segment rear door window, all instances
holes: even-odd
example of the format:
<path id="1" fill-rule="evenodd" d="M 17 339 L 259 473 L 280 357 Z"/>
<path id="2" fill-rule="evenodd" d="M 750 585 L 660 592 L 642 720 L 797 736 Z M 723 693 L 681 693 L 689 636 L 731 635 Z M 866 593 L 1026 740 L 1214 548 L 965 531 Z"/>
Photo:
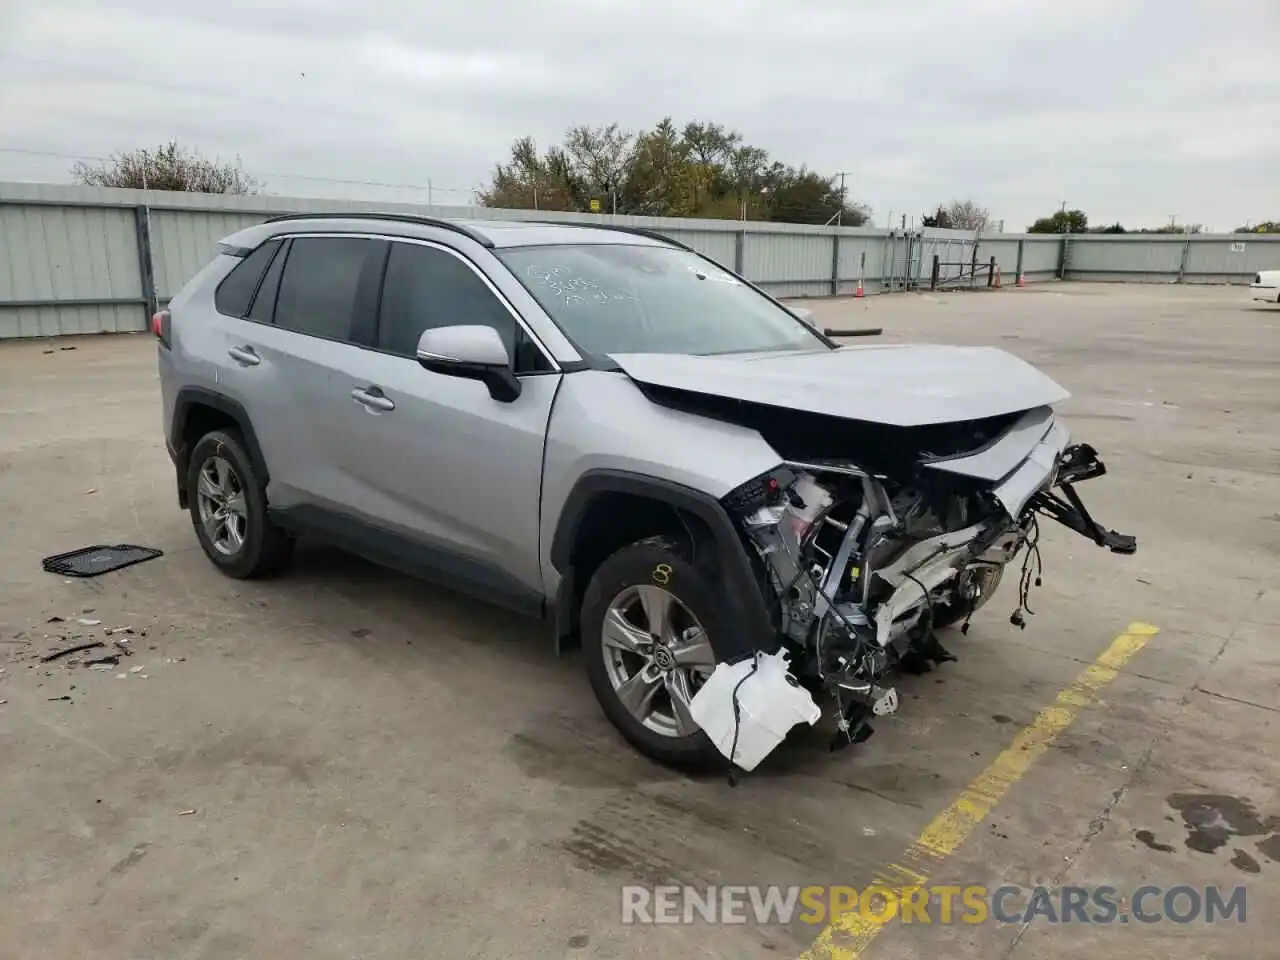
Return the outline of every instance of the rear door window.
<path id="1" fill-rule="evenodd" d="M 218 312 L 231 317 L 243 317 L 248 313 L 251 301 L 266 268 L 280 246 L 280 240 L 273 240 L 260 246 L 239 262 L 218 286 L 215 292 L 215 307 Z"/>
<path id="2" fill-rule="evenodd" d="M 361 283 L 370 267 L 378 266 L 386 246 L 371 239 L 347 237 L 299 237 L 291 240 L 276 298 L 274 317 L 275 325 L 300 333 L 340 341 L 352 341 L 357 305 L 363 301 Z"/>

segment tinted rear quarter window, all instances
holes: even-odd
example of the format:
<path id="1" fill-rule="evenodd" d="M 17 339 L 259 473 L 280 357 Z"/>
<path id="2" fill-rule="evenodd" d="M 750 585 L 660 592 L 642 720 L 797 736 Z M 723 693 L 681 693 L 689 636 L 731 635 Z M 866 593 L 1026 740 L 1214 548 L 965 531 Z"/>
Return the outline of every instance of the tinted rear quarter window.
<path id="1" fill-rule="evenodd" d="M 279 285 L 274 318 L 277 326 L 315 336 L 344 341 L 351 338 L 354 309 L 363 270 L 369 257 L 380 250 L 371 240 L 342 237 L 305 237 L 292 239 Z"/>
<path id="2" fill-rule="evenodd" d="M 226 316 L 243 317 L 248 312 L 251 301 L 266 268 L 280 245 L 280 240 L 273 240 L 258 247 L 233 268 L 218 286 L 215 292 L 215 309 Z"/>

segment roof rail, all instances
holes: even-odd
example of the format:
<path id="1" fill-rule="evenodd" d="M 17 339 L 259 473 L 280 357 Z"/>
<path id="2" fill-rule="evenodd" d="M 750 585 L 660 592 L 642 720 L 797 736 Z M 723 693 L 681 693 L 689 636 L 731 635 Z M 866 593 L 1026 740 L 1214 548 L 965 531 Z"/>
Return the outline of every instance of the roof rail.
<path id="1" fill-rule="evenodd" d="M 533 223 L 551 226 L 564 226 L 611 231 L 633 235 L 659 241 L 692 252 L 698 252 L 680 241 L 654 230 L 643 228 L 623 225 L 603 224 L 575 221 L 518 220 L 512 222 Z"/>
<path id="2" fill-rule="evenodd" d="M 441 228 L 462 234 L 488 248 L 495 246 L 492 240 L 473 228 L 450 220 L 406 214 L 379 212 L 336 211 L 287 214 L 267 219 L 264 223 L 274 223 L 295 220 L 338 219 L 352 219 L 397 221 Z"/>

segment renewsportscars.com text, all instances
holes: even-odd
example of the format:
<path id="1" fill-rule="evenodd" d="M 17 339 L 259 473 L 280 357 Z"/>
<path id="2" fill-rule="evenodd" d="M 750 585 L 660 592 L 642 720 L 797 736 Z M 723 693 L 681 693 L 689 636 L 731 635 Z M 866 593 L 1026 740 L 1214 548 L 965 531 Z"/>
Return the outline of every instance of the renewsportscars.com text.
<path id="1" fill-rule="evenodd" d="M 861 889 L 847 886 L 718 886 L 698 887 L 633 885 L 622 888 L 622 923 L 627 924 L 788 924 L 796 921 L 821 926 L 852 912 L 878 923 L 962 924 L 1043 922 L 1097 924 L 1132 923 L 1246 923 L 1246 888 L 1143 885 L 1127 891 L 1108 885 L 1023 888 L 1019 886 L 947 885 L 896 887 L 873 885 Z"/>

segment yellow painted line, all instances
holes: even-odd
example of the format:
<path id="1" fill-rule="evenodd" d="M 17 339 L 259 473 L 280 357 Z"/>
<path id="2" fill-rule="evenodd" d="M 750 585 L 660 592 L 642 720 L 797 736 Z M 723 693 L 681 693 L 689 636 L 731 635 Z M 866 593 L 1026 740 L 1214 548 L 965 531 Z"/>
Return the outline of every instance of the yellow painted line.
<path id="1" fill-rule="evenodd" d="M 1157 627 L 1135 621 L 1089 666 L 1025 727 L 1018 732 L 1011 744 L 934 819 L 896 862 L 881 864 L 874 881 L 893 889 L 925 885 L 933 870 L 960 847 L 1003 798 L 1078 715 L 1158 631 Z M 853 909 L 836 916 L 803 955 L 800 960 L 857 960 L 893 917 L 889 911 L 863 912 Z"/>

